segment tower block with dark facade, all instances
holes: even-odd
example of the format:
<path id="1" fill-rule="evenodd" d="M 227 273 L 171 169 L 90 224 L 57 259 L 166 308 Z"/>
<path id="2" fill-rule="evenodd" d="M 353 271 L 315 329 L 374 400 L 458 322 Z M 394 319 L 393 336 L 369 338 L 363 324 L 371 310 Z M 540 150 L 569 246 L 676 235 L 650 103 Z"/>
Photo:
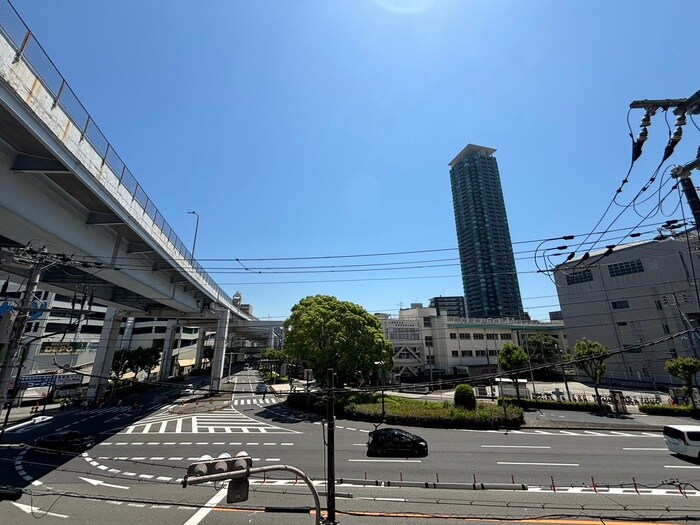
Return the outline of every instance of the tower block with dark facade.
<path id="1" fill-rule="evenodd" d="M 449 163 L 451 184 L 463 284 L 467 305 L 468 316 L 476 318 L 508 318 L 523 319 L 524 315 L 505 206 L 497 162 L 494 156 L 496 149 L 469 144 Z"/>

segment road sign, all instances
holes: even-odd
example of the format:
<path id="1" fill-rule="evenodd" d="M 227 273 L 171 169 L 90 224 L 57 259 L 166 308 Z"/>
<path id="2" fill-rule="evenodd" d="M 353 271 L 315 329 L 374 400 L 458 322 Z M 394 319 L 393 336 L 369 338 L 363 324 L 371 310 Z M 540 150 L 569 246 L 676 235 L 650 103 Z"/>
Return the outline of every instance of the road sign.
<path id="1" fill-rule="evenodd" d="M 23 388 L 32 388 L 52 386 L 56 383 L 56 374 L 41 374 L 39 375 L 31 375 L 21 376 L 20 381 L 20 386 Z"/>

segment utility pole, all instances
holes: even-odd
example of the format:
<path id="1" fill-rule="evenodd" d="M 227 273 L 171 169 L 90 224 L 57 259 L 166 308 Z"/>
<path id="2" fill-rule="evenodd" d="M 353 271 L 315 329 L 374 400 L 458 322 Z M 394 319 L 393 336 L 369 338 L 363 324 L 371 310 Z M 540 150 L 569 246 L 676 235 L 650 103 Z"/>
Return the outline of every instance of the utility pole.
<path id="1" fill-rule="evenodd" d="M 327 371 L 328 394 L 327 415 L 328 434 L 327 459 L 328 464 L 327 483 L 327 514 L 325 522 L 326 525 L 336 525 L 335 512 L 335 468 L 334 445 L 335 424 L 334 401 L 334 369 L 330 367 Z"/>
<path id="2" fill-rule="evenodd" d="M 646 113 L 640 124 L 642 130 L 633 145 L 633 162 L 641 155 L 642 147 L 647 137 L 647 128 L 650 124 L 651 118 L 658 110 L 666 111 L 673 108 L 673 113 L 676 117 L 676 129 L 671 136 L 664 152 L 664 161 L 672 154 L 675 147 L 682 137 L 682 128 L 686 123 L 686 114 L 693 115 L 700 115 L 700 90 L 686 98 L 672 99 L 638 100 L 630 103 L 630 109 L 645 109 Z M 700 200 L 690 178 L 690 172 L 695 169 L 700 169 L 700 148 L 695 160 L 683 166 L 678 166 L 671 171 L 673 178 L 680 178 L 681 185 L 696 223 L 696 227 L 700 234 Z"/>
<path id="3" fill-rule="evenodd" d="M 19 350 L 18 369 L 17 378 L 14 385 L 14 391 L 17 392 L 19 384 L 19 379 L 25 356 L 26 349 L 21 348 L 21 341 L 25 333 L 26 323 L 30 313 L 30 306 L 34 297 L 39 282 L 43 261 L 40 258 L 32 263 L 27 280 L 27 284 L 19 308 L 19 313 L 16 318 L 12 330 L 6 354 L 4 358 L 0 372 L 0 397 L 4 401 L 8 401 L 8 394 L 14 359 Z M 9 415 L 9 406 L 7 415 Z"/>

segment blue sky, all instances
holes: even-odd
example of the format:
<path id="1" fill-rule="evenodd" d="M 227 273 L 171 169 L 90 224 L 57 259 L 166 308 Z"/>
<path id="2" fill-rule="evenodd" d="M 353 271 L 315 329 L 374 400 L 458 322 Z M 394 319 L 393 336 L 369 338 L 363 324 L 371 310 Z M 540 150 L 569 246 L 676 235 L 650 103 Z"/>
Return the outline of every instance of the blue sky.
<path id="1" fill-rule="evenodd" d="M 259 318 L 284 319 L 298 299 L 320 292 L 355 302 L 374 312 L 397 313 L 398 309 L 434 296 L 462 294 L 447 163 L 469 142 L 496 149 L 525 309 L 536 319 L 547 319 L 549 311 L 558 309 L 555 286 L 536 270 L 532 253 L 542 239 L 574 234 L 581 240 L 595 227 L 629 167 L 631 148 L 627 120 L 629 103 L 634 99 L 688 97 L 700 88 L 696 63 L 700 42 L 686 21 L 698 18 L 700 4 L 692 0 L 673 2 L 673 20 L 658 2 L 443 0 L 170 1 L 14 0 L 16 8 L 121 157 L 186 244 L 191 244 L 196 219 L 185 212 L 195 209 L 201 217 L 195 255 L 229 294 L 239 290 Z M 635 225 L 649 237 L 659 222 L 683 216 L 675 192 L 659 211 L 653 198 L 633 209 L 616 207 L 596 231 Z M 658 165 L 669 133 L 663 115 L 654 117 L 642 158 L 636 164 L 619 202 L 628 203 Z M 695 158 L 700 132 L 689 119 L 671 163 L 683 164 Z M 338 265 L 384 263 L 382 271 L 339 271 Z M 327 256 L 426 251 L 390 256 L 331 259 Z M 320 260 L 250 261 L 282 257 L 326 257 Z M 630 123 L 636 135 L 642 111 L 630 114 Z M 663 185 L 660 176 L 648 193 Z"/>

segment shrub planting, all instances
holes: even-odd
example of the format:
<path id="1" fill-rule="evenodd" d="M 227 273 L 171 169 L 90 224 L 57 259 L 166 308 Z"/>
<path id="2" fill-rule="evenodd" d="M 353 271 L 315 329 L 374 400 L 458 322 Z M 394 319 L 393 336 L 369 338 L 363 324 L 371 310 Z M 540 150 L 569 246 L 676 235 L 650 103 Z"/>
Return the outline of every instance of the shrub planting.
<path id="1" fill-rule="evenodd" d="M 473 389 L 470 385 L 466 384 L 461 384 L 456 387 L 454 398 L 454 403 L 456 406 L 471 410 L 475 409 L 477 405 L 476 397 Z"/>

